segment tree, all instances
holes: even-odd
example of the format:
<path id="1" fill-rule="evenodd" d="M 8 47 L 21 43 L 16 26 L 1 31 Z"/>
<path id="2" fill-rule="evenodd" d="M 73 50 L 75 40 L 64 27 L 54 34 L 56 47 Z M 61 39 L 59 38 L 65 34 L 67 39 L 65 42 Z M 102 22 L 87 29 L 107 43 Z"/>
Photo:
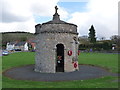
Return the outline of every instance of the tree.
<path id="1" fill-rule="evenodd" d="M 27 41 L 27 37 L 24 36 L 20 38 L 20 41 Z"/>
<path id="2" fill-rule="evenodd" d="M 105 37 L 101 37 L 100 40 L 102 41 L 106 39 Z"/>
<path id="3" fill-rule="evenodd" d="M 89 37 L 88 37 L 91 43 L 95 43 L 96 42 L 95 31 L 93 24 L 89 30 L 90 32 L 89 33 Z"/>
<path id="4" fill-rule="evenodd" d="M 78 40 L 80 44 L 89 45 L 90 42 L 89 41 L 88 36 L 82 36 L 78 38 Z"/>
<path id="5" fill-rule="evenodd" d="M 88 47 L 90 42 L 89 41 L 88 36 L 82 36 L 78 38 L 78 40 L 80 44 L 79 45 L 79 49 L 82 50 L 86 50 Z"/>
<path id="6" fill-rule="evenodd" d="M 103 42 L 102 48 L 105 50 L 110 50 L 112 48 L 112 44 L 110 42 L 104 41 Z"/>
<path id="7" fill-rule="evenodd" d="M 114 35 L 110 37 L 111 41 L 115 44 L 117 44 L 117 46 L 120 46 L 120 36 L 118 35 Z"/>
<path id="8" fill-rule="evenodd" d="M 6 47 L 6 44 L 9 42 L 22 41 L 26 41 L 30 39 L 30 38 L 34 38 L 34 34 L 33 33 L 25 32 L 19 32 L 15 31 L 17 32 L 5 32 L 1 33 L 2 35 L 2 47 Z"/>

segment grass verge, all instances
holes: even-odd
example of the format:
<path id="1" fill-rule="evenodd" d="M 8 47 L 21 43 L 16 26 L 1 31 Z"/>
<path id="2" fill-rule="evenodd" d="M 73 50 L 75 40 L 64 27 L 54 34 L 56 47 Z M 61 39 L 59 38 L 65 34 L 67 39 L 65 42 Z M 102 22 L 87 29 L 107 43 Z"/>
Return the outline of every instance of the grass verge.
<path id="1" fill-rule="evenodd" d="M 94 79 L 86 80 L 67 81 L 59 82 L 42 82 L 34 81 L 18 80 L 10 79 L 10 78 L 3 76 L 2 79 L 3 79 L 2 86 L 4 88 L 118 88 L 118 82 L 114 81 L 118 79 L 118 77 L 110 77 L 108 76 Z M 113 72 L 118 72 L 118 55 L 114 54 L 110 54 L 94 53 L 81 53 L 79 57 L 79 64 L 90 64 L 100 66 L 107 68 L 108 68 Z M 18 52 L 20 53 L 15 53 L 11 54 L 8 56 L 3 56 L 2 59 L 2 67 L 3 71 L 4 71 L 10 68 L 19 66 L 23 65 L 34 64 L 34 52 Z"/>

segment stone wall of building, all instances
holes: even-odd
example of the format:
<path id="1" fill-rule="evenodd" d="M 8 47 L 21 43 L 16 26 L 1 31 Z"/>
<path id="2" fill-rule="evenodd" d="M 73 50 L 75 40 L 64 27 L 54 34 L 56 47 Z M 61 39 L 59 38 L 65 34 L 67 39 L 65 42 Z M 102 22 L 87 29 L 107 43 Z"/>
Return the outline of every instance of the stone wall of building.
<path id="1" fill-rule="evenodd" d="M 55 33 L 70 33 L 77 34 L 77 26 L 73 24 L 42 24 L 44 25 L 39 24 L 37 25 L 36 26 L 36 32 L 37 34 L 42 33 L 48 32 Z"/>
<path id="2" fill-rule="evenodd" d="M 66 28 L 64 24 L 63 29 L 62 27 L 58 28 L 59 25 L 58 24 L 56 25 L 54 24 L 53 26 L 50 25 L 46 26 L 48 25 L 41 27 L 43 28 L 39 28 L 39 34 L 35 37 L 37 38 L 36 45 L 37 45 L 36 48 L 36 58 L 35 71 L 42 72 L 48 72 L 46 73 L 50 72 L 54 73 L 56 72 L 55 68 L 56 70 L 56 45 L 59 44 L 63 44 L 64 46 L 64 72 L 68 72 L 75 71 L 75 69 L 73 63 L 73 58 L 76 58 L 77 60 L 78 51 L 78 45 L 75 41 L 74 39 L 76 36 L 76 41 L 78 38 L 77 34 L 74 34 L 78 32 L 76 32 L 76 27 L 68 26 L 72 28 L 68 28 L 66 24 Z M 70 55 L 69 57 L 68 53 L 69 49 L 70 50 L 73 52 L 71 57 Z M 69 30 L 69 29 L 73 32 L 75 32 L 73 33 L 69 32 L 65 32 L 63 30 Z M 52 33 L 50 29 L 52 29 L 51 27 L 53 27 L 53 31 Z M 64 32 L 59 32 L 62 30 L 62 31 Z M 46 31 L 48 32 L 43 32 Z M 55 33 L 54 31 L 55 29 Z M 77 62 L 79 61 L 75 61 Z M 78 67 L 77 68 L 78 70 Z"/>
<path id="3" fill-rule="evenodd" d="M 78 70 L 78 39 L 77 26 L 73 24 L 65 22 L 61 20 L 60 21 L 59 14 L 57 12 L 58 9 L 56 5 L 55 10 L 55 14 L 53 16 L 53 20 L 50 21 L 46 23 L 40 24 L 38 24 L 35 26 L 36 30 L 36 49 L 35 66 L 35 71 L 38 72 L 55 73 L 56 71 L 56 62 L 58 57 L 60 56 L 62 57 L 60 65 L 62 65 L 63 68 L 64 66 L 64 71 L 62 67 L 62 71 L 66 72 L 70 72 L 73 71 Z M 72 51 L 72 55 L 70 56 L 68 55 L 68 51 Z M 77 68 L 75 64 L 75 63 L 77 63 Z M 60 46 L 57 48 L 58 45 L 62 45 Z M 64 58 L 64 63 L 63 60 L 63 56 Z M 57 70 L 59 68 L 58 66 Z M 64 49 L 63 47 L 64 45 Z M 59 47 L 59 51 L 58 49 Z M 60 55 L 57 55 L 58 54 Z M 60 67 L 61 69 L 61 66 Z"/>

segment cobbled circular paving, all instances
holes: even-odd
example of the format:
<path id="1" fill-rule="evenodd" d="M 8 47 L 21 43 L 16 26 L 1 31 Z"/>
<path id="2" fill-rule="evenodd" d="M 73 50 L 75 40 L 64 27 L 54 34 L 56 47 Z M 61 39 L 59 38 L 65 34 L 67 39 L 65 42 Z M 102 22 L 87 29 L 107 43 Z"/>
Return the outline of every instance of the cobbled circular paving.
<path id="1" fill-rule="evenodd" d="M 3 75 L 13 79 L 20 80 L 25 80 L 40 81 L 62 81 L 77 80 L 81 80 L 92 79 L 101 77 L 106 76 L 117 76 L 117 73 L 112 73 L 103 68 L 98 67 L 94 66 L 86 65 L 79 65 L 79 71 L 70 72 L 66 72 L 50 73 L 43 73 L 35 72 L 34 69 L 34 65 L 25 65 L 27 66 L 23 66 L 14 68 L 7 70 L 3 73 Z"/>

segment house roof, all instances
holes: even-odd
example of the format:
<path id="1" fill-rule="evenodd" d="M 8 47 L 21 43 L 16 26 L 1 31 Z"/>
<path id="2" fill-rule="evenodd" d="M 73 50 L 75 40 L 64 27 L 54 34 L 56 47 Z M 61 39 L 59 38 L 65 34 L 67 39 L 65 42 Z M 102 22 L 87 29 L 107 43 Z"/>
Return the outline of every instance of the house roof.
<path id="1" fill-rule="evenodd" d="M 32 43 L 36 43 L 36 40 L 31 40 L 30 42 Z"/>
<path id="2" fill-rule="evenodd" d="M 17 42 L 9 42 L 9 45 L 13 45 Z"/>
<path id="3" fill-rule="evenodd" d="M 19 42 L 14 45 L 16 46 L 21 46 L 25 45 L 26 42 Z"/>
<path id="4" fill-rule="evenodd" d="M 36 43 L 36 42 L 35 38 L 32 38 L 27 41 L 29 43 Z"/>

